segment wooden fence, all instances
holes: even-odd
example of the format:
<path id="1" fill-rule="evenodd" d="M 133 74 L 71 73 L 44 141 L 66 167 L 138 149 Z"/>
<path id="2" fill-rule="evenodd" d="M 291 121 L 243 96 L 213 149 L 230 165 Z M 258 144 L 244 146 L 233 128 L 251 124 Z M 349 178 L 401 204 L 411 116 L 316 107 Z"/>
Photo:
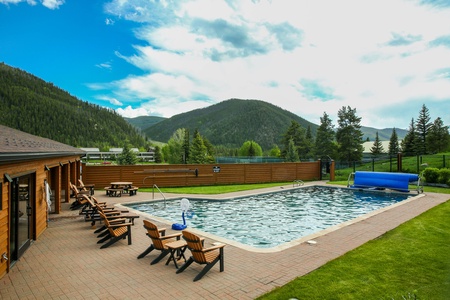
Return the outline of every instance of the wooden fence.
<path id="1" fill-rule="evenodd" d="M 94 166 L 82 165 L 82 179 L 85 184 L 95 184 L 97 190 L 105 187 L 110 186 L 110 182 L 119 181 L 132 181 L 134 186 L 143 187 L 151 187 L 155 184 L 159 187 L 169 187 L 215 185 L 238 184 L 280 182 L 287 182 L 297 180 L 316 180 L 320 179 L 321 166 L 320 161 L 315 162 L 279 163 L 243 164 L 219 164 L 213 165 L 209 164 L 193 165 L 143 165 L 121 166 L 107 165 L 103 166 Z"/>

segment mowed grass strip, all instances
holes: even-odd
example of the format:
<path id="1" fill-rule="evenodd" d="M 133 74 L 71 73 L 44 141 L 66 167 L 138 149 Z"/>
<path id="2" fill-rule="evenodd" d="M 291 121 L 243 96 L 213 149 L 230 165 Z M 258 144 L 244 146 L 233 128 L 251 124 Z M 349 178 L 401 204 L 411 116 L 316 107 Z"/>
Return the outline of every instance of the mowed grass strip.
<path id="1" fill-rule="evenodd" d="M 316 270 L 258 298 L 261 299 L 361 299 L 450 299 L 450 201 L 446 202 L 401 225 L 395 229 L 328 263 Z"/>

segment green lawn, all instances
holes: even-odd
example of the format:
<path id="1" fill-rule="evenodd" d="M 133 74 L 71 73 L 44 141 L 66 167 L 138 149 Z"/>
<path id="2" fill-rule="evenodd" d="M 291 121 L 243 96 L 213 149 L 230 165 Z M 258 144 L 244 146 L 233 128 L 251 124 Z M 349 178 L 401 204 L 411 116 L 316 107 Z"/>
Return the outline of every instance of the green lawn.
<path id="1" fill-rule="evenodd" d="M 169 187 L 161 188 L 159 189 L 164 193 L 189 194 L 218 194 L 234 192 L 251 190 L 270 187 L 292 184 L 292 182 L 286 182 L 284 183 L 273 183 L 251 184 L 224 185 L 208 186 L 182 187 L 178 187 L 170 188 Z M 148 192 L 152 192 L 152 188 L 139 188 L 140 191 Z"/>
<path id="2" fill-rule="evenodd" d="M 450 299 L 450 202 L 446 202 L 405 223 L 375 240 L 371 241 L 312 272 L 296 279 L 286 285 L 258 298 L 262 300 L 269 299 L 408 299 Z"/>

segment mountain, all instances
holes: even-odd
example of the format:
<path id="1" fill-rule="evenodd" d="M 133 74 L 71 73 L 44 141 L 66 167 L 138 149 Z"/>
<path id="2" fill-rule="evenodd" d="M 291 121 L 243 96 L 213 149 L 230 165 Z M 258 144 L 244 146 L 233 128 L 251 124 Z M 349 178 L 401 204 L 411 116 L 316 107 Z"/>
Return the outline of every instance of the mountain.
<path id="1" fill-rule="evenodd" d="M 364 134 L 363 139 L 365 141 L 368 139 L 373 142 L 376 138 L 376 133 L 378 132 L 380 142 L 381 141 L 389 141 L 391 137 L 393 130 L 393 128 L 378 129 L 369 127 L 365 127 L 363 126 L 362 125 L 361 130 Z M 401 140 L 404 138 L 408 131 L 403 129 L 399 129 L 397 128 L 395 129 L 399 140 Z"/>
<path id="2" fill-rule="evenodd" d="M 134 147 L 144 147 L 146 143 L 145 139 L 133 126 L 128 123 L 119 115 L 115 111 L 82 101 L 72 96 L 65 91 L 33 75 L 0 62 L 0 124 L 35 135 L 47 138 L 76 147 L 94 147 L 99 148 L 122 147 L 127 140 Z"/>
<path id="3" fill-rule="evenodd" d="M 269 150 L 275 144 L 280 145 L 283 135 L 291 125 L 291 121 L 297 121 L 305 130 L 309 125 L 314 136 L 318 126 L 288 111 L 264 101 L 255 100 L 230 99 L 211 106 L 176 115 L 168 119 L 162 121 L 144 130 L 145 134 L 153 140 L 167 142 L 175 131 L 180 128 L 187 128 L 192 135 L 196 129 L 215 146 L 221 145 L 232 148 L 240 148 L 245 141 L 252 140 L 256 142 L 265 150 Z"/>
<path id="4" fill-rule="evenodd" d="M 131 118 L 124 118 L 127 122 L 139 129 L 141 130 L 145 130 L 150 127 L 161 121 L 165 120 L 167 118 L 162 117 L 152 116 L 137 116 L 139 117 Z"/>

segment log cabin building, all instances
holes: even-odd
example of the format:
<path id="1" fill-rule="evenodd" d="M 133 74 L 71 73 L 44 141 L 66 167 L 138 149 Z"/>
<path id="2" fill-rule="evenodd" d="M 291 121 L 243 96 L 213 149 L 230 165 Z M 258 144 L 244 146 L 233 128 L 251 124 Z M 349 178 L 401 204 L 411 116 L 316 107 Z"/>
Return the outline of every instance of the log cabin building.
<path id="1" fill-rule="evenodd" d="M 70 194 L 69 181 L 76 184 L 81 172 L 81 162 L 80 158 L 85 152 L 77 148 L 48 139 L 36 136 L 4 126 L 0 125 L 0 279 L 4 276 L 27 249 L 46 229 L 48 225 L 48 214 L 61 212 L 61 202 L 69 202 Z"/>

